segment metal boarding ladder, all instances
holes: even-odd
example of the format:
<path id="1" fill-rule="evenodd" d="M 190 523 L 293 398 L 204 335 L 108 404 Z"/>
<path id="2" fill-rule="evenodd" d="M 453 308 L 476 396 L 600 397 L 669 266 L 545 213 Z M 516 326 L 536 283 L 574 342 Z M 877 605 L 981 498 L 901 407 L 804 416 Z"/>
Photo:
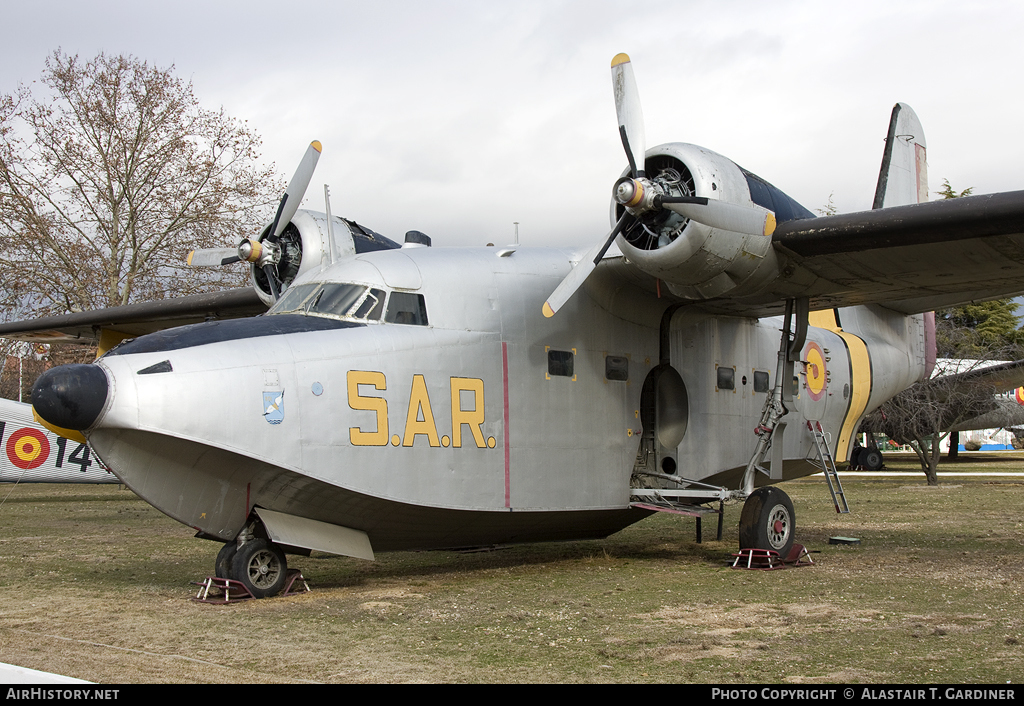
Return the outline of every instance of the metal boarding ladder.
<path id="1" fill-rule="evenodd" d="M 829 447 L 828 439 L 822 429 L 820 422 L 807 420 L 807 426 L 813 435 L 816 452 L 816 458 L 807 458 L 811 463 L 823 471 L 829 488 L 836 511 L 840 514 L 848 514 L 850 510 L 840 481 L 835 463 Z"/>

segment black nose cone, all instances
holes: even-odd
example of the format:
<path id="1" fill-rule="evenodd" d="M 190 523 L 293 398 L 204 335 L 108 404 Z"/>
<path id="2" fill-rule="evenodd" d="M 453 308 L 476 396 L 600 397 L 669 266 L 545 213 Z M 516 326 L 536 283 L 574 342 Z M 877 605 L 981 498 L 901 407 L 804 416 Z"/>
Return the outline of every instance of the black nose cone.
<path id="1" fill-rule="evenodd" d="M 105 373 L 99 366 L 91 364 L 73 364 L 52 368 L 39 377 L 33 388 L 31 396 L 33 407 L 40 416 L 49 423 L 62 428 L 80 431 L 89 428 L 97 419 L 104 406 L 108 392 L 108 382 Z"/>

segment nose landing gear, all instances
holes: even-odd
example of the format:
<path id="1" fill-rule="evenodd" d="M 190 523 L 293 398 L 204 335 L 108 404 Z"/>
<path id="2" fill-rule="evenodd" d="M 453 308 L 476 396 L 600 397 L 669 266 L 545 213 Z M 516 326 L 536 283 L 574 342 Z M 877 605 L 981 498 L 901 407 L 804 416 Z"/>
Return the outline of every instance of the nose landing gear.
<path id="1" fill-rule="evenodd" d="M 254 597 L 261 598 L 275 595 L 284 587 L 287 571 L 287 562 L 284 552 L 275 544 L 264 539 L 252 539 L 238 547 L 231 560 L 229 578 L 241 582 Z"/>
<path id="2" fill-rule="evenodd" d="M 218 553 L 215 564 L 215 574 L 218 579 L 229 579 L 241 583 L 254 598 L 262 598 L 277 595 L 284 587 L 288 572 L 285 554 L 280 547 L 267 539 L 250 537 L 240 545 L 237 541 L 227 542 Z"/>

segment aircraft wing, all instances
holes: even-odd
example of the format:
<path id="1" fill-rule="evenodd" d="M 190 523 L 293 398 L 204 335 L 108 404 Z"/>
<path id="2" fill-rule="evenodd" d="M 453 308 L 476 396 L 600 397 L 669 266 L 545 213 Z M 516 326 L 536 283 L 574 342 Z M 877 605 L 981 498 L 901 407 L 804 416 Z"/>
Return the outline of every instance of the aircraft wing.
<path id="1" fill-rule="evenodd" d="M 942 375 L 938 375 L 918 384 L 925 387 L 932 387 L 939 389 L 944 387 L 948 389 L 949 383 L 960 384 L 969 384 L 982 386 L 993 394 L 1008 392 L 1024 385 L 1024 360 L 1019 360 L 986 366 L 982 363 L 967 371 Z"/>
<path id="2" fill-rule="evenodd" d="M 1009 399 L 1005 397 L 998 397 L 993 400 L 994 408 L 988 412 L 953 425 L 949 429 L 949 431 L 970 431 L 982 429 L 997 429 L 1002 428 L 1007 429 L 1024 425 L 1024 407 L 1014 399 Z"/>
<path id="3" fill-rule="evenodd" d="M 748 302 L 755 310 L 787 296 L 810 296 L 812 310 L 878 303 L 902 313 L 913 314 L 973 301 L 1015 296 L 1024 292 L 1024 190 L 921 203 L 843 215 L 791 221 L 780 224 L 773 236 L 774 248 L 785 260 L 778 280 L 759 296 Z"/>
<path id="4" fill-rule="evenodd" d="M 124 337 L 134 337 L 168 328 L 211 320 L 247 317 L 264 313 L 268 309 L 251 286 L 233 290 L 148 302 L 92 311 L 0 324 L 0 337 L 38 342 L 98 340 L 102 331 L 110 330 Z"/>
<path id="5" fill-rule="evenodd" d="M 950 395 L 955 395 L 958 402 L 971 408 L 975 413 L 960 419 L 961 410 L 950 410 L 950 415 L 954 420 L 943 426 L 945 431 L 963 431 L 1012 426 L 1024 422 L 1024 407 L 1016 399 L 1008 398 L 1002 394 L 1024 386 L 1024 359 L 985 367 L 978 366 L 964 372 L 939 375 L 917 384 L 923 394 L 939 401 L 947 400 Z M 980 395 L 992 395 L 988 401 L 972 399 L 973 395 L 964 391 L 973 389 Z"/>
<path id="6" fill-rule="evenodd" d="M 888 434 L 895 438 L 906 437 L 909 427 L 919 427 L 930 433 L 932 403 L 939 403 L 942 419 L 940 427 L 943 431 L 960 431 L 1010 426 L 1024 421 L 1024 408 L 1014 399 L 1008 399 L 1003 393 L 1024 386 L 1024 359 L 982 367 L 985 363 L 966 361 L 945 361 L 952 371 L 965 362 L 976 366 L 968 370 L 938 375 L 915 384 L 903 392 L 896 400 L 904 400 L 889 412 L 877 411 L 867 418 L 864 428 Z M 919 411 L 924 417 L 917 418 Z"/>

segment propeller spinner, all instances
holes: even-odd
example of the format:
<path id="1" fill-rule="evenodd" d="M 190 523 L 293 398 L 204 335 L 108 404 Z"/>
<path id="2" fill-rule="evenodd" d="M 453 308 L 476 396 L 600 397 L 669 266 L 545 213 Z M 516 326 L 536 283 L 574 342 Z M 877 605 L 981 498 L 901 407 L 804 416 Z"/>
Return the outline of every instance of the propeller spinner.
<path id="1" fill-rule="evenodd" d="M 771 235 L 775 228 L 775 214 L 759 206 L 736 204 L 703 197 L 667 195 L 656 181 L 647 178 L 644 168 L 646 150 L 643 114 L 630 58 L 623 52 L 613 58 L 611 65 L 613 91 L 620 135 L 630 168 L 630 176 L 617 180 L 613 190 L 613 199 L 624 207 L 623 213 L 604 241 L 590 249 L 558 286 L 543 305 L 543 314 L 550 318 L 570 299 L 596 267 L 620 232 L 631 227 L 635 219 L 650 211 L 668 209 L 699 223 L 718 229 L 746 234 Z"/>

